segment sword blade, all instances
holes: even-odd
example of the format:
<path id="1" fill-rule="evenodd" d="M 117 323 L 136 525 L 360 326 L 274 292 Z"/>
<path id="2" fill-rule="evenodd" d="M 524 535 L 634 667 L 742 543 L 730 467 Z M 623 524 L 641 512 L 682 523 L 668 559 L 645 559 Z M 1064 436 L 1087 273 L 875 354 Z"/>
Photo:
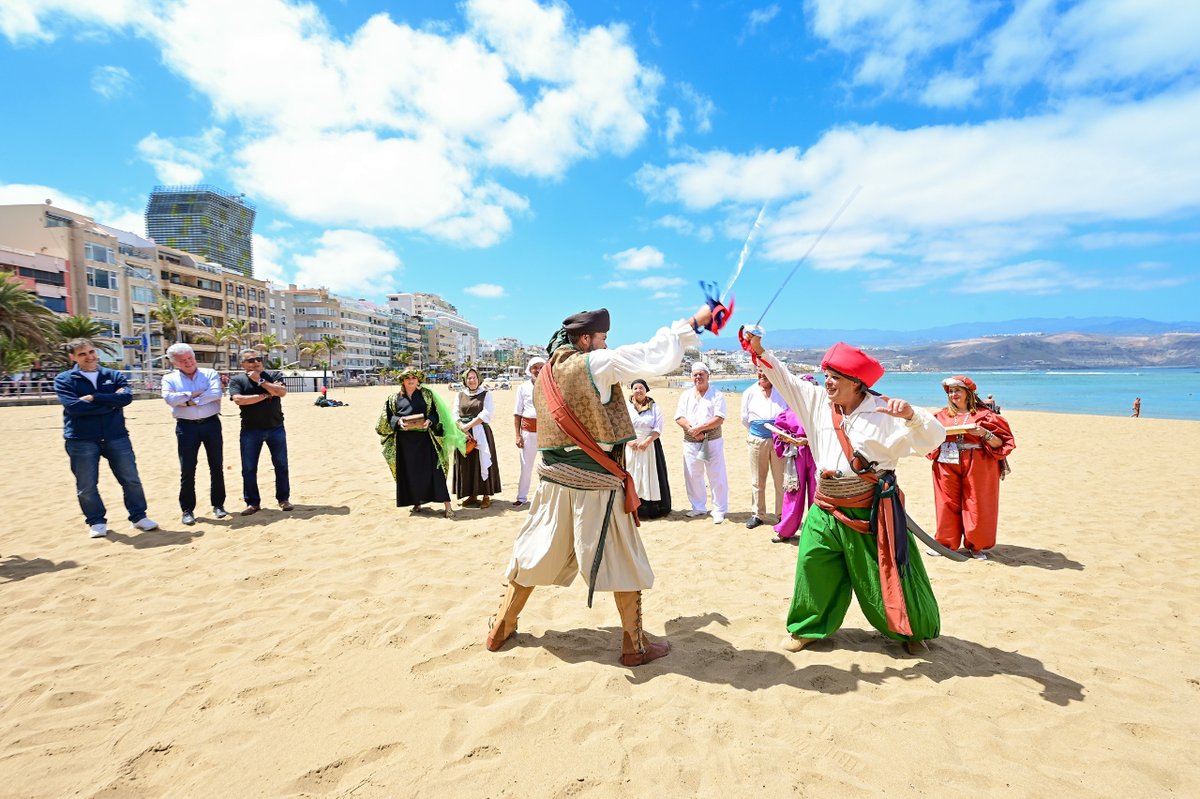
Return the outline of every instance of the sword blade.
<path id="1" fill-rule="evenodd" d="M 855 188 L 816 238 L 802 257 L 798 260 L 764 310 L 754 326 L 759 327 L 767 312 L 781 293 L 784 288 L 798 269 L 805 261 L 846 209 L 857 196 L 863 186 L 859 185 Z"/>
<path id="2" fill-rule="evenodd" d="M 750 251 L 752 241 L 761 224 L 768 204 L 764 203 L 760 210 L 743 246 L 735 269 L 726 284 L 723 292 L 719 299 L 722 304 L 726 303 L 730 296 L 733 286 L 739 278 Z"/>
<path id="3" fill-rule="evenodd" d="M 932 537 L 927 534 L 906 512 L 906 521 L 908 529 L 918 538 L 927 545 L 934 551 L 943 556 L 955 561 L 964 562 L 971 558 L 958 552 L 950 549 L 939 543 Z"/>

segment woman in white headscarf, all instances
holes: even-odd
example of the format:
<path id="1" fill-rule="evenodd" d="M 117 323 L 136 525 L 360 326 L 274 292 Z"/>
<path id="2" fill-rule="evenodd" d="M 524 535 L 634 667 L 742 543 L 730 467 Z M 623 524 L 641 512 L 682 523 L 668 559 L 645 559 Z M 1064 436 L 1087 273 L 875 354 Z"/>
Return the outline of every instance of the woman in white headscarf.
<path id="1" fill-rule="evenodd" d="M 489 391 L 481 386 L 479 374 L 474 368 L 470 368 L 462 375 L 466 390 L 457 394 L 455 401 L 455 413 L 459 428 L 468 435 L 467 455 L 456 453 L 453 483 L 455 495 L 460 499 L 467 497 L 462 506 L 488 508 L 491 504 L 491 497 L 499 493 L 501 489 L 498 465 L 495 461 L 496 446 L 490 424 L 494 411 L 493 401 Z"/>
<path id="2" fill-rule="evenodd" d="M 638 511 L 639 519 L 652 519 L 667 515 L 671 510 L 671 498 L 666 463 L 660 438 L 663 427 L 663 415 L 655 402 L 648 394 L 648 385 L 645 380 L 637 379 L 630 384 L 631 396 L 626 402 L 636 436 L 635 440 L 626 445 L 626 467 L 632 477 L 641 504 Z"/>

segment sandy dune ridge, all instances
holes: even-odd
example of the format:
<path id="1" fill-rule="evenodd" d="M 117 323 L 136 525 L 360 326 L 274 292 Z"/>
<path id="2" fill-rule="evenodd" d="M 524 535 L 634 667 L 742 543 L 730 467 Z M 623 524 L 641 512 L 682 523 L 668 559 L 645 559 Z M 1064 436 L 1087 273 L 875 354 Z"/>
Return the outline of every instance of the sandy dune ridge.
<path id="1" fill-rule="evenodd" d="M 504 493 L 489 510 L 462 510 L 454 521 L 399 510 L 373 427 L 388 388 L 337 391 L 350 407 L 320 410 L 306 394 L 285 399 L 295 513 L 274 510 L 218 522 L 207 517 L 206 482 L 200 479 L 200 522 L 193 528 L 179 524 L 174 426 L 163 403 L 141 400 L 126 410 L 151 513 L 163 529 L 141 534 L 129 528 L 112 475 L 100 482 L 113 532 L 107 540 L 89 540 L 73 492 L 57 406 L 5 409 L 0 415 L 6 470 L 0 497 L 0 643 L 0 796 L 608 797 L 613 796 L 1200 796 L 1200 659 L 1191 625 L 1200 609 L 1200 540 L 1186 494 L 1200 484 L 1200 423 L 1033 413 L 1008 413 L 1019 441 L 1003 490 L 1000 543 L 989 563 L 926 559 L 942 610 L 943 632 L 926 657 L 915 659 L 871 630 L 855 606 L 838 636 L 794 656 L 776 649 L 793 579 L 795 547 L 770 543 L 770 526 L 748 531 L 749 471 L 734 395 L 725 434 L 733 507 L 725 525 L 687 519 L 678 431 L 664 435 L 677 513 L 641 528 L 658 580 L 645 599 L 646 629 L 673 642 L 672 655 L 638 670 L 619 666 L 618 614 L 607 594 L 587 609 L 584 584 L 535 590 L 512 642 L 497 655 L 484 651 L 483 637 L 502 590 L 502 571 L 525 513 L 512 510 L 518 467 L 511 426 L 512 391 L 498 391 L 496 431 Z M 929 463 L 910 458 L 899 471 L 913 517 L 933 525 Z M 237 409 L 226 401 L 223 414 L 229 510 L 241 508 Z M 259 485 L 271 497 L 271 470 L 264 452 Z M 653 392 L 671 416 L 678 391 Z"/>

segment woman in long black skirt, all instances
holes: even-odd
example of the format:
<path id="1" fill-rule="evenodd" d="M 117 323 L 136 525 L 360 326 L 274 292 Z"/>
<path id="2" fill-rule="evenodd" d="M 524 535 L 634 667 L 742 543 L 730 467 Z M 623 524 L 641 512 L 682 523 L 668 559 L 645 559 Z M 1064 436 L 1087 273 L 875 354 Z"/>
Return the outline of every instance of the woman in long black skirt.
<path id="1" fill-rule="evenodd" d="M 490 507 L 491 497 L 498 494 L 501 488 L 495 441 L 490 424 L 495 409 L 489 391 L 481 386 L 479 374 L 473 367 L 463 373 L 463 382 L 467 390 L 456 395 L 455 415 L 459 427 L 474 443 L 473 447 L 469 446 L 466 454 L 458 453 L 455 458 L 454 477 L 454 493 L 458 498 L 469 497 L 462 503 L 463 507 Z"/>
<path id="2" fill-rule="evenodd" d="M 388 398 L 377 425 L 377 432 L 381 437 L 384 457 L 391 469 L 396 483 L 396 507 L 412 506 L 412 513 L 421 513 L 426 502 L 443 502 L 445 518 L 453 518 L 446 478 L 450 452 L 464 449 L 465 436 L 452 421 L 453 417 L 445 401 L 421 384 L 423 373 L 411 368 L 401 375 L 402 385 L 400 391 Z"/>

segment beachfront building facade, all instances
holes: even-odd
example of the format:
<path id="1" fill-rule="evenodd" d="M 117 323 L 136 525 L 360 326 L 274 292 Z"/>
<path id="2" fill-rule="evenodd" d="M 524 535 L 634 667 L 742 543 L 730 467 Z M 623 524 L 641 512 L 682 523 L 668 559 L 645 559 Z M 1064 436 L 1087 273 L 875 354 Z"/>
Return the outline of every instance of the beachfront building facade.
<path id="1" fill-rule="evenodd" d="M 388 368 L 391 364 L 389 340 L 389 310 L 385 307 L 367 300 L 337 297 L 341 327 L 340 338 L 345 348 L 339 360 L 344 374 L 351 377 Z"/>
<path id="2" fill-rule="evenodd" d="M 389 355 L 392 366 L 397 367 L 410 366 L 423 369 L 426 361 L 422 334 L 421 321 L 419 317 L 397 308 L 389 307 L 388 325 L 389 329 Z"/>
<path id="3" fill-rule="evenodd" d="M 148 198 L 145 214 L 146 229 L 149 236 L 162 245 L 192 253 L 211 263 L 216 263 L 246 277 L 253 276 L 252 231 L 256 213 L 255 206 L 242 195 L 230 193 L 211 185 L 192 185 L 188 186 L 156 186 Z"/>
<path id="4" fill-rule="evenodd" d="M 457 369 L 476 360 L 479 352 L 479 332 L 477 327 L 459 315 L 454 306 L 436 294 L 404 292 L 388 294 L 388 304 L 391 308 L 419 318 L 418 325 L 422 341 L 423 357 L 428 368 L 435 366 Z"/>
<path id="5" fill-rule="evenodd" d="M 62 257 L 11 247 L 0 243 L 0 272 L 14 278 L 36 295 L 39 303 L 54 311 L 64 314 L 74 314 L 74 305 L 71 295 L 70 272 L 68 261 Z"/>

